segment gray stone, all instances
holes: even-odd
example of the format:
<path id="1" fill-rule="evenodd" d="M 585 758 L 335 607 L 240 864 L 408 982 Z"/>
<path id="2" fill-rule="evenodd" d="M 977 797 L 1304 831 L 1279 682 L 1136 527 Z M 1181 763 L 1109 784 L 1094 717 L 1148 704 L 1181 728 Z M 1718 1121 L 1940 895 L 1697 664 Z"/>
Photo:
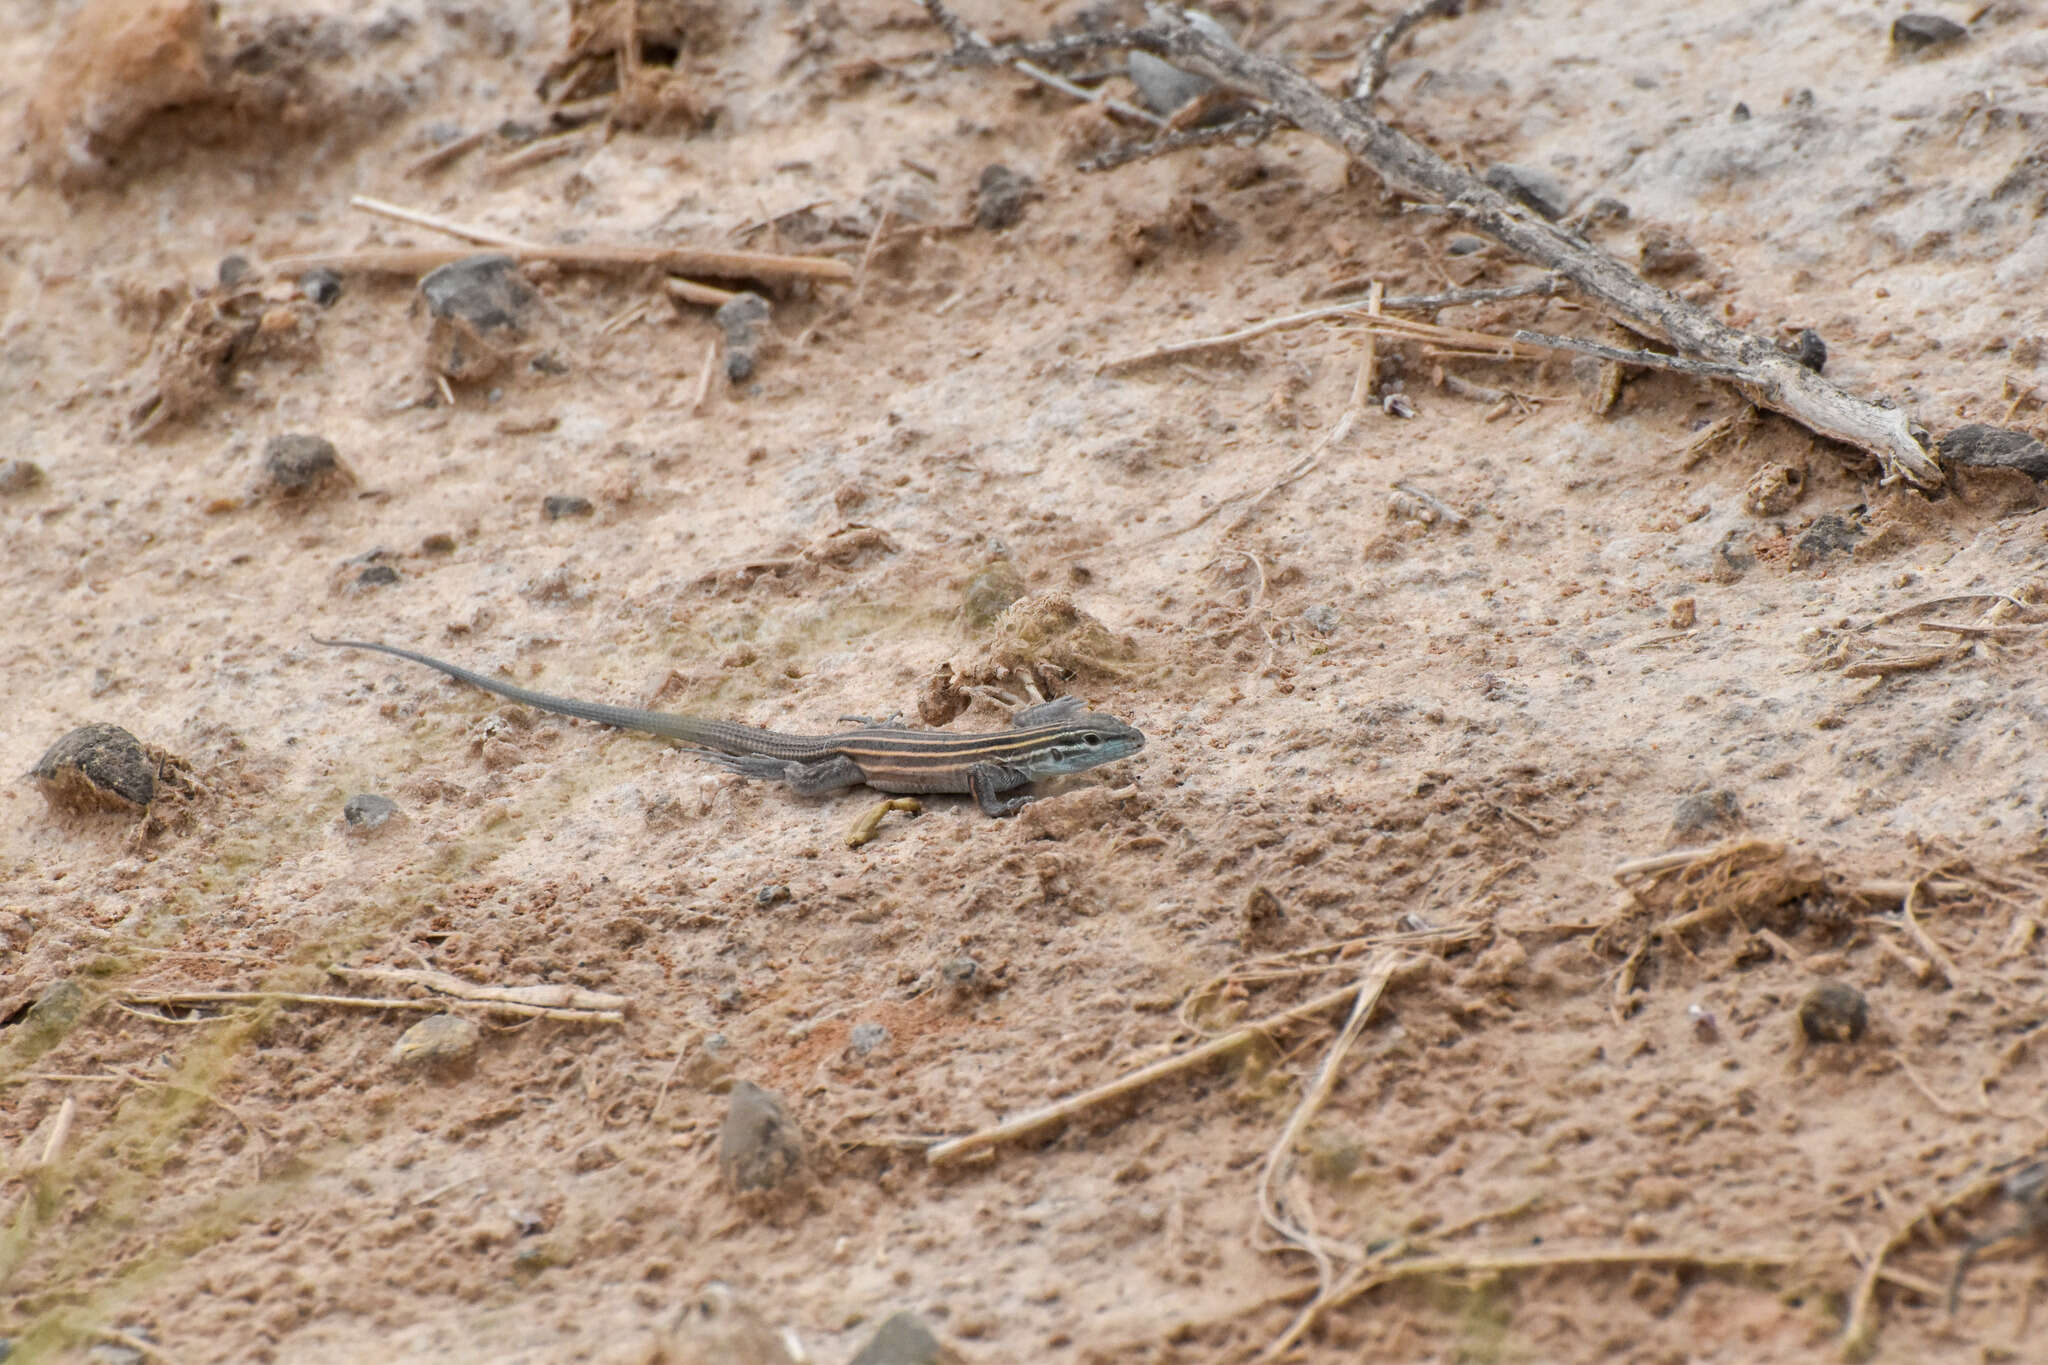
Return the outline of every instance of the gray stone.
<path id="1" fill-rule="evenodd" d="M 397 805 L 388 798 L 377 794 L 363 793 L 348 798 L 343 807 L 343 819 L 353 828 L 366 832 L 380 828 L 398 811 Z"/>
<path id="2" fill-rule="evenodd" d="M 2048 447 L 2025 431 L 1980 424 L 1969 424 L 1950 431 L 1940 442 L 1941 457 L 1953 464 L 2016 469 L 2037 480 L 2048 479 Z"/>
<path id="3" fill-rule="evenodd" d="M 1890 33 L 1891 42 L 1895 48 L 1907 51 L 1921 51 L 1956 43 L 1967 37 L 1968 31 L 1964 26 L 1942 16 L 1923 13 L 1910 13 L 1895 20 Z"/>
<path id="4" fill-rule="evenodd" d="M 885 1321 L 870 1340 L 853 1358 L 849 1365 L 942 1365 L 957 1360 L 957 1355 L 940 1341 L 919 1315 L 906 1310 L 895 1313 Z"/>
<path id="5" fill-rule="evenodd" d="M 804 1157 L 801 1131 L 788 1112 L 781 1097 L 750 1082 L 736 1081 L 729 1095 L 729 1110 L 720 1130 L 719 1163 L 728 1185 L 736 1194 L 771 1190 L 787 1182 L 802 1168 Z"/>
<path id="6" fill-rule="evenodd" d="M 1868 1004 L 1861 992 L 1850 986 L 1837 982 L 1824 982 L 1812 989 L 1801 1001 L 1797 1012 L 1801 1029 L 1809 1040 L 1816 1043 L 1854 1043 L 1862 1038 L 1868 1026 Z"/>
<path id="7" fill-rule="evenodd" d="M 308 492 L 340 471 L 336 447 L 327 438 L 311 433 L 288 433 L 272 437 L 266 444 L 264 455 L 264 470 L 271 482 L 286 495 L 295 496 Z"/>
<path id="8" fill-rule="evenodd" d="M 768 302 L 757 294 L 747 292 L 738 295 L 721 306 L 714 315 L 714 320 L 724 333 L 725 367 L 729 382 L 743 383 L 754 374 L 763 333 L 771 312 Z"/>

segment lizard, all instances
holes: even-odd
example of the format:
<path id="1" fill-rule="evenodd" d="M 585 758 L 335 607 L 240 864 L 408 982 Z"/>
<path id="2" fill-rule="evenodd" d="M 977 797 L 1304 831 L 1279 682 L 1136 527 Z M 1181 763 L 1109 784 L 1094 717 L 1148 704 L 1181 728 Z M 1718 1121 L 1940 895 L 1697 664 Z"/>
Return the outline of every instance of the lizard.
<path id="1" fill-rule="evenodd" d="M 996 818 L 1013 814 L 1036 798 L 1003 795 L 1040 779 L 1076 773 L 1136 754 L 1147 741 L 1142 731 L 1119 720 L 1086 711 L 1080 697 L 1064 696 L 1017 709 L 1008 730 L 980 733 L 919 730 L 893 723 L 868 725 L 831 735 L 790 734 L 714 719 L 585 701 L 526 688 L 405 648 L 382 643 L 314 638 L 321 645 L 379 652 L 418 663 L 503 698 L 548 712 L 679 741 L 690 751 L 745 777 L 781 781 L 801 796 L 818 796 L 862 784 L 887 793 L 954 793 L 971 795 L 985 815 Z"/>

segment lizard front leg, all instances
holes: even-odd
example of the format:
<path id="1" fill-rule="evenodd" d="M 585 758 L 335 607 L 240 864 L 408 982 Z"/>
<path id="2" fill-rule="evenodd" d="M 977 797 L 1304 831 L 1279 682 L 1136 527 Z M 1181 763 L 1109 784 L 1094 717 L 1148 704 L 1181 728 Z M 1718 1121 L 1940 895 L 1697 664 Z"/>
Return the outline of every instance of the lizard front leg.
<path id="1" fill-rule="evenodd" d="M 984 762 L 973 764 L 968 770 L 969 790 L 982 811 L 991 818 L 999 818 L 1013 814 L 1024 806 L 1032 803 L 1036 799 L 1029 795 L 1012 798 L 1004 798 L 1000 792 L 1022 785 L 1015 771 L 1000 764 Z"/>

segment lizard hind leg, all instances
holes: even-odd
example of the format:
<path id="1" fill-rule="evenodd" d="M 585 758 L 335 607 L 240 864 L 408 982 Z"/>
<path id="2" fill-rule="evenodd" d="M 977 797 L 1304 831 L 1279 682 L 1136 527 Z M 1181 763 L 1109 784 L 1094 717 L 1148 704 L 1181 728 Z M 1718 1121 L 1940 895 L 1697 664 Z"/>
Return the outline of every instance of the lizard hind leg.
<path id="1" fill-rule="evenodd" d="M 843 754 L 811 763 L 760 755 L 731 755 L 708 751 L 694 751 L 698 756 L 745 777 L 783 782 L 793 791 L 802 796 L 818 796 L 862 784 L 867 779 L 858 764 Z"/>

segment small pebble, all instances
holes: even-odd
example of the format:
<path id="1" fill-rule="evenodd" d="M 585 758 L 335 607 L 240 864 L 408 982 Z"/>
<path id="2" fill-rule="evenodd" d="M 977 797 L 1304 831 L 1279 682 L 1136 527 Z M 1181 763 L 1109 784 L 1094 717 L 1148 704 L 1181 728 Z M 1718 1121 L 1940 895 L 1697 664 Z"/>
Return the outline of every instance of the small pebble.
<path id="1" fill-rule="evenodd" d="M 1316 633 L 1326 635 L 1334 633 L 1341 623 L 1341 616 L 1335 607 L 1328 604 L 1314 604 L 1303 609 L 1301 613 L 1302 620 Z"/>
<path id="2" fill-rule="evenodd" d="M 421 549 L 423 553 L 439 555 L 453 552 L 456 547 L 456 540 L 451 534 L 444 532 L 435 532 L 422 538 Z"/>
<path id="3" fill-rule="evenodd" d="M 419 290 L 434 318 L 462 321 L 481 332 L 518 330 L 538 297 L 511 256 L 487 252 L 439 267 L 420 279 Z"/>
<path id="4" fill-rule="evenodd" d="M 1716 1015 L 1696 1003 L 1688 1007 L 1687 1013 L 1691 1023 L 1696 1040 L 1702 1043 L 1711 1043 L 1719 1037 Z"/>
<path id="5" fill-rule="evenodd" d="M 1470 234 L 1455 234 L 1446 240 L 1445 251 L 1450 256 L 1464 256 L 1474 254 L 1485 249 L 1488 244 L 1486 239 Z"/>
<path id="6" fill-rule="evenodd" d="M 1690 840 L 1740 825 L 1742 817 L 1738 800 L 1734 792 L 1724 788 L 1710 791 L 1694 793 L 1681 798 L 1674 810 L 1671 833 L 1675 839 Z"/>
<path id="7" fill-rule="evenodd" d="M 1740 101 L 1734 105 L 1730 115 L 1731 121 L 1736 122 L 1745 122 L 1751 120 L 1752 114 L 1746 103 Z"/>
<path id="8" fill-rule="evenodd" d="M 958 1355 L 941 1342 L 918 1314 L 904 1309 L 890 1316 L 848 1365 L 947 1365 L 958 1360 Z"/>
<path id="9" fill-rule="evenodd" d="M 1128 54 L 1127 68 L 1130 79 L 1137 88 L 1142 102 L 1153 112 L 1160 115 L 1170 115 L 1214 87 L 1214 82 L 1207 77 L 1182 70 L 1148 53 L 1134 51 Z"/>
<path id="10" fill-rule="evenodd" d="M 287 496 L 297 496 L 305 493 L 338 474 L 340 466 L 335 445 L 325 437 L 309 433 L 289 433 L 272 437 L 266 444 L 263 459 L 264 471 L 271 482 Z"/>
<path id="11" fill-rule="evenodd" d="M 78 813 L 97 811 L 136 813 L 148 807 L 157 794 L 159 767 L 137 738 L 122 728 L 108 723 L 93 723 L 74 729 L 59 739 L 38 761 L 29 774 L 51 807 Z"/>
<path id="12" fill-rule="evenodd" d="M 239 254 L 231 254 L 221 258 L 217 265 L 216 276 L 219 285 L 224 288 L 232 288 L 248 278 L 252 270 L 251 264 L 247 258 Z"/>
<path id="13" fill-rule="evenodd" d="M 1697 621 L 1697 606 L 1696 599 L 1690 595 L 1674 598 L 1667 606 L 1667 626 L 1674 630 L 1691 630 Z"/>
<path id="14" fill-rule="evenodd" d="M 1898 49 L 1908 51 L 1920 51 L 1956 43 L 1967 37 L 1968 31 L 1964 26 L 1943 16 L 1923 13 L 1909 13 L 1895 20 L 1890 32 L 1891 44 Z"/>
<path id="15" fill-rule="evenodd" d="M 32 461 L 17 459 L 0 460 L 0 495 L 11 496 L 32 490 L 44 482 L 45 474 L 41 467 Z"/>
<path id="16" fill-rule="evenodd" d="M 856 1055 L 865 1058 L 886 1047 L 891 1040 L 891 1035 L 886 1026 L 871 1022 L 864 1022 L 854 1026 L 849 1033 L 849 1045 Z"/>
<path id="17" fill-rule="evenodd" d="M 746 1080 L 736 1081 L 730 1093 L 728 1112 L 720 1130 L 719 1163 L 729 1188 L 736 1193 L 771 1190 L 785 1182 L 801 1168 L 804 1158 L 801 1132 L 789 1115 L 781 1097 Z"/>
<path id="18" fill-rule="evenodd" d="M 352 796 L 344 803 L 343 818 L 350 827 L 365 832 L 381 828 L 398 810 L 397 805 L 388 798 L 375 794 L 364 793 Z"/>
<path id="19" fill-rule="evenodd" d="M 755 373 L 762 337 L 771 313 L 770 304 L 760 296 L 749 292 L 740 294 L 722 305 L 714 315 L 714 320 L 724 333 L 725 369 L 729 381 L 736 384 L 748 380 Z"/>
<path id="20" fill-rule="evenodd" d="M 500 372 L 511 358 L 511 343 L 525 332 L 527 316 L 539 297 L 511 257 L 500 254 L 481 254 L 437 268 L 422 279 L 419 287 L 433 323 L 426 344 L 429 366 L 452 380 L 468 383 L 484 382 Z"/>
<path id="21" fill-rule="evenodd" d="M 973 217 L 977 226 L 988 231 L 1008 230 L 1022 220 L 1025 208 L 1034 188 L 1032 180 L 999 163 L 992 163 L 983 170 L 974 193 Z"/>
<path id="22" fill-rule="evenodd" d="M 1503 163 L 1490 167 L 1482 177 L 1485 183 L 1503 195 L 1524 205 L 1547 219 L 1554 220 L 1562 218 L 1569 208 L 1569 198 L 1563 185 L 1553 176 L 1536 168 Z"/>
<path id="23" fill-rule="evenodd" d="M 1863 1037 L 1868 1025 L 1868 1005 L 1862 993 L 1851 986 L 1837 982 L 1825 982 L 1813 988 L 1802 1000 L 1798 1009 L 1798 1020 L 1806 1038 L 1815 1043 L 1854 1043 Z"/>
<path id="24" fill-rule="evenodd" d="M 400 581 L 400 575 L 394 567 L 380 564 L 367 567 L 355 578 L 355 586 L 359 589 L 368 589 L 395 584 Z"/>
<path id="25" fill-rule="evenodd" d="M 558 494 L 545 497 L 542 506 L 543 515 L 548 521 L 557 520 L 567 517 L 587 517 L 593 514 L 593 504 L 587 499 L 579 496 Z"/>
<path id="26" fill-rule="evenodd" d="M 339 273 L 328 267 L 316 267 L 303 273 L 298 280 L 298 287 L 303 296 L 321 308 L 331 307 L 341 297 L 343 281 Z"/>
<path id="27" fill-rule="evenodd" d="M 1824 339 L 1812 329 L 1807 328 L 1783 348 L 1803 367 L 1815 373 L 1821 373 L 1824 369 L 1828 354 Z"/>
<path id="28" fill-rule="evenodd" d="M 961 955 L 949 959 L 940 966 L 941 980 L 948 986 L 956 990 L 969 988 L 977 984 L 982 974 L 981 966 L 973 957 Z"/>
<path id="29" fill-rule="evenodd" d="M 473 1053 L 480 1039 L 480 1029 L 473 1021 L 457 1015 L 439 1014 L 429 1016 L 405 1030 L 391 1048 L 390 1058 L 396 1064 L 419 1067 L 448 1067 L 467 1061 Z"/>
<path id="30" fill-rule="evenodd" d="M 757 905 L 764 908 L 770 907 L 791 900 L 791 889 L 786 884 L 767 884 L 758 888 L 755 894 Z"/>

